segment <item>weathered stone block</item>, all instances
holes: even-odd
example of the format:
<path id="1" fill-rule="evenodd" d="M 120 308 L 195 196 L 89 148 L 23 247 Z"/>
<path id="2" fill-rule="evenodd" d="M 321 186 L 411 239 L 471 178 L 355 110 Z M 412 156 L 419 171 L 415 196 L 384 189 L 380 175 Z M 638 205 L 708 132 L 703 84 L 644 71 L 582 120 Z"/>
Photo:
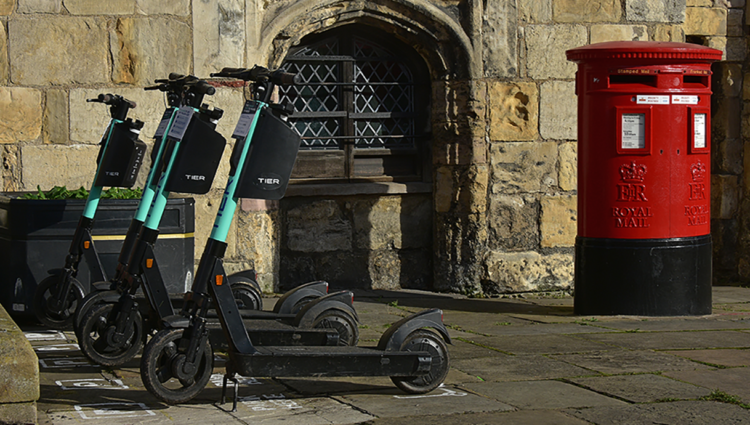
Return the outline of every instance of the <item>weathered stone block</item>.
<path id="1" fill-rule="evenodd" d="M 541 246 L 544 248 L 574 246 L 577 232 L 577 196 L 555 196 L 553 197 L 543 197 L 541 203 Z"/>
<path id="2" fill-rule="evenodd" d="M 746 60 L 748 48 L 748 43 L 745 37 L 726 37 L 726 47 L 725 60 L 729 61 L 742 62 Z"/>
<path id="3" fill-rule="evenodd" d="M 482 31 L 482 51 L 485 77 L 507 77 L 516 75 L 518 71 L 517 56 L 517 31 L 518 13 L 514 2 L 497 1 L 485 3 Z"/>
<path id="4" fill-rule="evenodd" d="M 580 0 L 553 0 L 553 14 L 555 22 L 568 23 L 597 22 L 619 22 L 622 12 L 622 8 L 620 0 L 604 0 L 600 1 Z"/>
<path id="5" fill-rule="evenodd" d="M 552 21 L 552 0 L 518 0 L 518 11 L 521 21 L 525 23 L 546 23 Z"/>
<path id="6" fill-rule="evenodd" d="M 190 13 L 190 0 L 136 0 L 136 13 L 148 15 L 166 14 L 180 16 L 188 16 Z"/>
<path id="7" fill-rule="evenodd" d="M 526 42 L 526 48 L 527 70 L 528 76 L 534 79 L 563 78 L 574 78 L 577 67 L 574 63 L 567 61 L 564 51 L 587 44 L 588 38 L 586 27 L 579 25 L 561 25 L 549 26 L 533 25 L 525 28 Z"/>
<path id="8" fill-rule="evenodd" d="M 16 4 L 16 0 L 0 0 L 0 16 L 6 16 L 12 14 L 14 10 Z"/>
<path id="9" fill-rule="evenodd" d="M 431 202 L 425 197 L 414 197 L 386 196 L 373 199 L 365 199 L 352 202 L 355 247 L 369 250 L 421 248 L 431 246 L 432 230 L 432 221 Z"/>
<path id="10" fill-rule="evenodd" d="M 681 23 L 685 21 L 686 0 L 626 0 L 626 17 L 628 21 L 635 22 L 646 22 Z"/>
<path id="11" fill-rule="evenodd" d="M 540 133 L 543 138 L 548 139 L 566 139 L 570 140 L 577 139 L 577 98 L 575 95 L 575 83 L 562 81 L 549 81 L 541 84 L 540 107 Z"/>
<path id="12" fill-rule="evenodd" d="M 15 84 L 38 85 L 96 84 L 109 82 L 108 74 L 109 64 L 105 23 L 103 19 L 84 17 L 46 17 L 44 18 L 11 20 L 8 24 L 9 52 L 11 68 L 11 78 Z"/>
<path id="13" fill-rule="evenodd" d="M 165 78 L 172 72 L 184 74 L 190 73 L 192 29 L 186 24 L 175 19 L 161 18 L 121 18 L 116 21 L 114 28 L 110 33 L 110 48 L 114 63 L 113 68 L 112 79 L 117 83 L 129 83 L 139 85 L 145 85 L 152 84 L 154 79 Z"/>
<path id="14" fill-rule="evenodd" d="M 442 213 L 450 211 L 455 198 L 453 173 L 449 167 L 440 167 L 436 172 L 435 208 L 437 213 Z"/>
<path id="15" fill-rule="evenodd" d="M 18 0 L 18 4 L 17 13 L 42 13 L 59 14 L 62 10 L 62 0 Z"/>
<path id="16" fill-rule="evenodd" d="M 117 94 L 135 102 L 138 107 L 130 110 L 128 117 L 145 122 L 139 138 L 144 142 L 151 143 L 160 119 L 166 107 L 162 93 L 157 91 L 145 91 L 139 88 L 125 87 L 118 87 L 113 89 L 71 89 L 69 97 L 70 121 L 70 140 L 76 143 L 93 144 L 99 143 L 107 125 L 111 117 L 107 106 L 100 103 L 90 103 L 85 100 L 95 98 L 102 93 L 108 93 Z"/>
<path id="17" fill-rule="evenodd" d="M 712 174 L 711 183 L 711 215 L 712 219 L 734 219 L 738 209 L 740 192 L 739 181 L 739 177 L 735 175 L 716 174 Z"/>
<path id="18" fill-rule="evenodd" d="M 486 259 L 486 266 L 488 283 L 482 284 L 486 291 L 497 293 L 567 290 L 573 285 L 573 274 L 574 270 L 573 255 L 563 254 L 543 255 L 536 252 L 529 252 L 509 253 L 492 251 Z"/>
<path id="19" fill-rule="evenodd" d="M 497 194 L 501 193 L 542 192 L 557 184 L 557 144 L 553 142 L 508 142 L 491 144 L 490 153 L 492 172 L 492 193 Z"/>
<path id="20" fill-rule="evenodd" d="M 21 330 L 10 317 L 4 308 L 0 305 L 0 368 L 5 372 L 0 375 L 0 405 L 7 403 L 31 403 L 39 399 L 40 392 L 39 385 L 39 365 L 37 357 L 31 345 Z M 19 422 L 7 421 L 6 423 L 21 423 Z M 0 418 L 5 419 L 4 415 Z"/>
<path id="21" fill-rule="evenodd" d="M 662 41 L 681 42 L 685 42 L 685 33 L 682 25 L 656 25 L 653 31 L 652 36 L 653 41 Z"/>
<path id="22" fill-rule="evenodd" d="M 353 245 L 353 232 L 352 223 L 347 220 L 343 212 L 335 201 L 327 200 L 299 206 L 288 210 L 286 216 L 286 230 L 287 248 L 293 251 L 306 253 L 335 251 L 339 250 L 350 251 Z"/>
<path id="23" fill-rule="evenodd" d="M 36 402 L 29 402 L 27 403 L 16 403 L 0 404 L 0 420 L 8 424 L 37 424 L 37 409 Z"/>
<path id="24" fill-rule="evenodd" d="M 135 0 L 63 0 L 63 4 L 68 12 L 73 15 L 113 15 L 132 14 L 135 10 Z"/>
<path id="25" fill-rule="evenodd" d="M 727 16 L 727 36 L 740 37 L 744 35 L 743 27 L 744 23 L 744 11 L 740 9 L 729 9 Z"/>
<path id="26" fill-rule="evenodd" d="M 510 141 L 535 140 L 538 135 L 538 114 L 539 108 L 537 84 L 522 82 L 517 83 L 501 82 L 491 82 L 489 86 L 490 139 L 494 141 Z"/>
<path id="27" fill-rule="evenodd" d="M 207 75 L 212 72 L 216 72 L 224 67 L 239 67 L 243 65 L 245 46 L 245 0 L 205 0 L 198 2 L 193 2 L 193 40 L 194 70 L 197 75 Z"/>
<path id="28" fill-rule="evenodd" d="M 12 143 L 32 141 L 36 139 L 40 136 L 42 123 L 42 99 L 40 90 L 18 87 L 0 87 L 0 143 Z"/>
<path id="29" fill-rule="evenodd" d="M 46 100 L 44 112 L 43 140 L 48 143 L 66 144 L 69 139 L 69 126 L 68 95 L 65 90 L 55 89 L 51 89 L 46 91 Z"/>
<path id="30" fill-rule="evenodd" d="M 70 146 L 52 145 L 26 145 L 21 147 L 21 161 L 23 165 L 22 174 L 22 190 L 35 190 L 38 184 L 44 191 L 56 186 L 64 186 L 71 188 L 88 187 L 96 170 L 96 159 L 98 152 L 98 146 L 88 145 L 74 145 Z"/>
<path id="31" fill-rule="evenodd" d="M 455 121 L 467 117 L 471 112 L 472 96 L 472 90 L 468 83 L 464 81 L 435 81 L 432 86 L 432 110 L 433 116 L 441 120 L 450 121 Z M 484 98 L 479 101 L 484 101 Z"/>
<path id="32" fill-rule="evenodd" d="M 560 163 L 559 180 L 559 185 L 562 190 L 569 191 L 577 190 L 577 143 L 564 143 L 559 146 Z"/>
<path id="33" fill-rule="evenodd" d="M 489 237 L 488 241 L 490 249 L 515 250 L 532 250 L 538 248 L 540 242 L 539 223 L 540 207 L 539 200 L 534 195 L 496 195 L 491 197 L 488 218 Z"/>
<path id="34" fill-rule="evenodd" d="M 731 138 L 739 138 L 742 131 L 743 134 L 750 134 L 750 129 L 745 125 L 743 126 L 741 122 L 740 111 L 742 111 L 741 99 L 737 98 L 728 97 L 719 99 L 713 103 L 713 112 L 711 122 L 711 133 L 712 138 L 724 139 Z"/>
<path id="35" fill-rule="evenodd" d="M 691 35 L 722 36 L 726 35 L 727 17 L 727 8 L 721 8 L 693 7 L 686 10 L 685 29 L 686 34 Z"/>
<path id="36" fill-rule="evenodd" d="M 10 70 L 10 65 L 8 61 L 8 39 L 6 29 L 4 23 L 0 22 L 0 85 L 4 85 L 8 83 Z"/>
<path id="37" fill-rule="evenodd" d="M 714 0 L 686 0 L 686 6 L 689 7 L 710 7 L 714 5 Z"/>
<path id="38" fill-rule="evenodd" d="M 714 37 L 706 37 L 708 44 L 707 42 L 708 47 L 716 49 L 722 51 L 722 61 L 727 60 L 727 38 L 722 36 L 716 36 Z"/>
<path id="39" fill-rule="evenodd" d="M 591 44 L 610 41 L 643 41 L 648 39 L 647 27 L 642 25 L 592 25 L 591 30 Z"/>
<path id="40" fill-rule="evenodd" d="M 743 86 L 742 84 L 744 76 L 741 65 L 730 63 L 720 63 L 716 65 L 715 77 L 713 77 L 721 82 L 719 87 L 714 86 L 714 96 L 719 95 L 729 97 L 739 97 L 742 93 Z"/>
<path id="41" fill-rule="evenodd" d="M 278 211 L 268 212 L 237 213 L 237 236 L 236 257 L 251 262 L 259 276 L 265 276 L 263 291 L 271 291 L 277 286 L 280 245 L 280 237 L 277 224 Z"/>
<path id="42" fill-rule="evenodd" d="M 742 139 L 727 139 L 714 144 L 713 149 L 714 153 L 712 156 L 713 161 L 712 172 L 717 173 L 721 173 L 741 175 L 743 172 L 743 155 L 744 149 Z"/>

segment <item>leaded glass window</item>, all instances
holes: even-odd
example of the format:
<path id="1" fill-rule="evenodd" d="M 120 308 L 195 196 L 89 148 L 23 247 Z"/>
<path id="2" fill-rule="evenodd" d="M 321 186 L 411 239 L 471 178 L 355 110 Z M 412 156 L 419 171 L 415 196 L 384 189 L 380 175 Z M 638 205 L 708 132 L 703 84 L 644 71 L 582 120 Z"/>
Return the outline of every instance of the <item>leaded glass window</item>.
<path id="1" fill-rule="evenodd" d="M 429 80 L 423 63 L 416 53 L 393 39 L 374 30 L 351 27 L 330 31 L 306 41 L 292 50 L 286 58 L 283 67 L 286 71 L 301 74 L 303 84 L 280 89 L 280 99 L 294 104 L 295 112 L 290 119 L 294 129 L 302 136 L 302 146 L 294 176 L 298 178 L 351 179 L 364 178 L 405 179 L 421 179 L 427 134 L 427 112 L 429 108 Z"/>

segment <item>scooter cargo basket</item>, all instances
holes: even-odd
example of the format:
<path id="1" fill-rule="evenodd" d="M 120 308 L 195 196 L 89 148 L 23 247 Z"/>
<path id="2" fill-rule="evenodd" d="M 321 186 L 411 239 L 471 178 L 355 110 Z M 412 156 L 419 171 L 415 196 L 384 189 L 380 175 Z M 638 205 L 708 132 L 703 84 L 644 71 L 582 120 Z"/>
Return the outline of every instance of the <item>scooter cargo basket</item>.
<path id="1" fill-rule="evenodd" d="M 236 193 L 236 197 L 272 200 L 278 200 L 284 196 L 300 146 L 301 138 L 288 124 L 273 114 L 269 108 L 264 108 L 261 112 L 251 142 L 250 149 L 239 179 Z"/>
<path id="2" fill-rule="evenodd" d="M 198 194 L 205 194 L 210 190 L 226 144 L 226 139 L 212 128 L 211 124 L 201 120 L 197 116 L 193 116 L 179 147 L 172 169 L 165 186 L 165 191 Z"/>
<path id="3" fill-rule="evenodd" d="M 133 187 L 146 154 L 146 144 L 138 139 L 138 134 L 130 130 L 132 123 L 122 122 L 114 125 L 109 142 L 100 148 L 99 157 L 99 171 L 94 183 L 95 186 L 119 187 Z"/>

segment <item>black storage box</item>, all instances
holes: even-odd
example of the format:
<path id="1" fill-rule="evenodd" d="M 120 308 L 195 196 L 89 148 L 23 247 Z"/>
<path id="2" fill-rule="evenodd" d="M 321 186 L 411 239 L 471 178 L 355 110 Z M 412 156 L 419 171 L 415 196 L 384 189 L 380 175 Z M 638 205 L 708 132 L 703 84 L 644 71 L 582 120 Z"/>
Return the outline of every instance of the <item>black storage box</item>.
<path id="1" fill-rule="evenodd" d="M 113 187 L 133 187 L 146 152 L 146 144 L 138 139 L 138 133 L 130 130 L 134 127 L 131 121 L 115 124 L 110 139 L 105 150 L 102 144 L 97 161 L 100 165 L 98 174 L 95 180 L 95 185 Z"/>
<path id="2" fill-rule="evenodd" d="M 195 194 L 205 194 L 210 190 L 226 144 L 226 139 L 220 134 L 214 130 L 212 125 L 200 120 L 197 116 L 193 116 L 185 135 L 180 143 L 171 172 L 165 186 L 165 191 Z M 172 148 L 171 146 L 163 161 L 168 160 Z M 174 147 L 174 141 L 170 142 Z"/>
<path id="3" fill-rule="evenodd" d="M 33 297 L 37 284 L 47 277 L 49 270 L 63 268 L 69 251 L 71 240 L 85 205 L 85 200 L 27 200 L 12 198 L 7 193 L 0 196 L 0 301 L 9 313 L 17 315 L 32 315 Z M 171 294 L 182 294 L 192 285 L 194 262 L 194 198 L 175 198 L 169 199 L 161 222 L 159 239 L 155 245 L 155 254 L 167 288 Z M 98 207 L 92 232 L 94 243 L 108 278 L 113 278 L 121 246 L 140 200 L 123 200 L 101 199 Z M 92 283 L 88 264 L 82 259 L 76 279 L 83 285 L 85 292 L 89 291 Z"/>

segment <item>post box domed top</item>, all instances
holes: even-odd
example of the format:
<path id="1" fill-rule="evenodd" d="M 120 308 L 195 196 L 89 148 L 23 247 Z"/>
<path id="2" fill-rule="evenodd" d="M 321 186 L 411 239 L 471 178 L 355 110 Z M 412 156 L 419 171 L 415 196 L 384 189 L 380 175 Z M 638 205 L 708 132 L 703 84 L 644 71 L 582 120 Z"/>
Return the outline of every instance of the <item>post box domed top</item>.
<path id="1" fill-rule="evenodd" d="M 602 60 L 625 60 L 629 59 L 646 60 L 652 59 L 660 62 L 664 60 L 681 62 L 686 61 L 710 62 L 720 60 L 723 53 L 719 50 L 695 44 L 671 42 L 637 41 L 611 41 L 583 46 L 566 51 L 567 59 L 572 62 L 581 63 Z"/>

